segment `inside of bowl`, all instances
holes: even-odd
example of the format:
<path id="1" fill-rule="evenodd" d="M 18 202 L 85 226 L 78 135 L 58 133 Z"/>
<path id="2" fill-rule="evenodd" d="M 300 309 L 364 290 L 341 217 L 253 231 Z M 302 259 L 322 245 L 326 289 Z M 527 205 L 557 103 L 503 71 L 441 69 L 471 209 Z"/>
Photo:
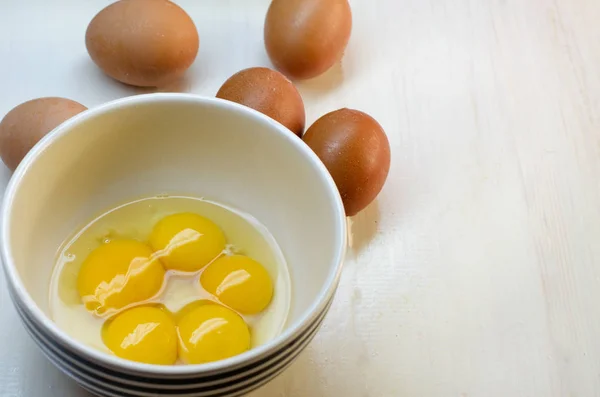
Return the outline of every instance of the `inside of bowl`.
<path id="1" fill-rule="evenodd" d="M 282 134 L 280 127 L 271 121 L 227 103 L 191 97 L 156 97 L 129 100 L 88 114 L 63 126 L 37 148 L 39 152 L 17 184 L 10 206 L 8 239 L 14 264 L 26 289 L 39 307 L 47 313 L 49 284 L 58 249 L 76 230 L 107 209 L 137 198 L 162 194 L 186 194 L 204 197 L 235 207 L 252 215 L 265 225 L 276 239 L 286 258 L 292 279 L 292 298 L 288 326 L 294 325 L 308 310 L 335 271 L 343 242 L 340 228 L 344 227 L 335 192 L 318 166 L 294 142 L 295 136 Z"/>

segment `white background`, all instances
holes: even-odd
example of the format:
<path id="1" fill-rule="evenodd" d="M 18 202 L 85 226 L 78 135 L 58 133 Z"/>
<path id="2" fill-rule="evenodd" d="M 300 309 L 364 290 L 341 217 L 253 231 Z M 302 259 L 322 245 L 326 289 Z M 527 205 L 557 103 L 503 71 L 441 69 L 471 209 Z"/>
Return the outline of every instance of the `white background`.
<path id="1" fill-rule="evenodd" d="M 317 338 L 288 371 L 252 397 L 445 397 L 600 396 L 600 84 L 600 1 L 590 0 L 353 0 L 354 24 L 352 38 L 342 65 L 316 79 L 298 85 L 306 103 L 308 124 L 326 112 L 346 106 L 373 114 L 387 131 L 392 148 L 392 166 L 387 183 L 378 201 L 353 220 L 353 241 L 334 306 Z M 65 96 L 91 107 L 116 98 L 143 92 L 105 78 L 87 57 L 83 39 L 87 24 L 108 0 L 0 0 L 0 116 L 27 99 L 43 96 Z M 212 96 L 228 76 L 245 67 L 269 64 L 262 42 L 262 25 L 269 0 L 178 0 L 196 22 L 201 40 L 200 53 L 185 82 L 169 88 Z M 4 287 L 0 282 L 0 395 L 4 397 L 38 397 L 89 396 L 44 360 L 19 323 Z M 2 183 L 10 177 L 8 171 L 1 170 Z"/>

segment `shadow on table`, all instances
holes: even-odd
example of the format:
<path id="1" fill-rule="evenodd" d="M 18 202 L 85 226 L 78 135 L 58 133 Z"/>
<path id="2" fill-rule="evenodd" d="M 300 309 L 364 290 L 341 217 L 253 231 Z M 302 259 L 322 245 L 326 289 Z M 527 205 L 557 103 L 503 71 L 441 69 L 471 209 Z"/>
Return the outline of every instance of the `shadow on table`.
<path id="1" fill-rule="evenodd" d="M 92 61 L 89 57 L 85 57 L 77 64 L 73 66 L 72 72 L 78 80 L 82 82 L 80 89 L 88 98 L 98 98 L 100 103 L 117 98 L 135 95 L 159 92 L 189 92 L 192 85 L 190 74 L 189 72 L 182 78 L 170 84 L 160 87 L 138 87 L 132 86 L 118 82 L 102 72 Z M 84 104 L 87 106 L 93 106 L 96 104 Z M 77 100 L 77 98 L 72 99 Z"/>
<path id="2" fill-rule="evenodd" d="M 377 200 L 376 200 L 357 215 L 351 218 L 349 225 L 349 249 L 353 251 L 356 254 L 360 252 L 367 247 L 377 233 L 380 216 L 379 206 Z"/>
<path id="3" fill-rule="evenodd" d="M 298 358 L 280 375 L 265 385 L 247 395 L 246 397 L 304 396 L 322 396 L 326 394 L 327 389 L 327 385 L 323 378 L 323 375 L 319 372 L 319 368 L 315 363 L 309 347 L 297 357 Z"/>
<path id="4" fill-rule="evenodd" d="M 22 380 L 17 379 L 15 380 L 21 383 L 20 387 L 23 391 L 23 395 L 31 396 L 60 397 L 66 396 L 71 397 L 94 397 L 94 395 L 80 387 L 77 383 L 53 365 L 41 352 L 32 341 L 27 348 L 21 350 L 21 354 L 28 357 L 26 361 L 37 363 L 27 367 L 27 378 Z M 31 382 L 30 379 L 35 379 L 40 381 Z"/>
<path id="5" fill-rule="evenodd" d="M 311 101 L 322 96 L 327 93 L 332 91 L 341 86 L 344 81 L 344 73 L 341 64 L 337 63 L 333 67 L 323 74 L 312 79 L 295 83 L 302 95 L 305 101 Z"/>

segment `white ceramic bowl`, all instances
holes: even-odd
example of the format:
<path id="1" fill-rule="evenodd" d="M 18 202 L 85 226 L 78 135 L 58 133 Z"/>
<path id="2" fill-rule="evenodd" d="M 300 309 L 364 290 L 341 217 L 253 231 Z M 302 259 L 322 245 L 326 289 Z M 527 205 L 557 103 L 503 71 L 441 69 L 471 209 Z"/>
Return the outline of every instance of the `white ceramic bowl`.
<path id="1" fill-rule="evenodd" d="M 316 333 L 332 301 L 339 279 L 346 243 L 346 226 L 343 206 L 335 185 L 322 163 L 304 143 L 278 123 L 255 111 L 227 101 L 184 94 L 148 94 L 121 99 L 81 113 L 58 127 L 34 147 L 15 172 L 7 188 L 2 209 L 1 252 L 10 294 L 26 329 L 51 361 L 85 388 L 101 396 L 239 396 L 261 386 L 283 371 L 307 345 Z M 184 366 L 160 366 L 130 362 L 95 350 L 71 338 L 54 324 L 49 316 L 48 297 L 50 276 L 60 244 L 79 227 L 103 210 L 135 198 L 170 193 L 202 196 L 237 208 L 254 216 L 266 226 L 277 240 L 287 260 L 292 278 L 292 305 L 287 326 L 276 339 L 238 356 L 209 364 Z"/>

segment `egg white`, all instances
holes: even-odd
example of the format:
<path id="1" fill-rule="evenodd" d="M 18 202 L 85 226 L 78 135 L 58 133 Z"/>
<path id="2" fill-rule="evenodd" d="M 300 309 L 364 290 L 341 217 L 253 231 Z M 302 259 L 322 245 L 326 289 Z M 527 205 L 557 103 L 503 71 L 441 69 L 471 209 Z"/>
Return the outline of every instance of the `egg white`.
<path id="1" fill-rule="evenodd" d="M 133 201 L 110 210 L 88 223 L 61 247 L 52 276 L 49 296 L 51 316 L 54 322 L 72 337 L 96 349 L 111 353 L 102 341 L 101 332 L 105 319 L 96 317 L 87 311 L 81 303 L 76 288 L 77 274 L 85 257 L 95 248 L 106 241 L 116 238 L 128 238 L 146 241 L 155 223 L 163 217 L 176 212 L 195 212 L 212 220 L 222 228 L 228 240 L 228 246 L 224 254 L 241 253 L 249 256 L 258 261 L 267 269 L 273 281 L 274 289 L 272 301 L 262 313 L 253 316 L 241 315 L 251 329 L 252 347 L 261 345 L 277 336 L 285 326 L 291 302 L 291 281 L 285 259 L 274 238 L 263 225 L 249 215 L 225 206 L 203 199 L 180 196 L 157 196 Z M 198 300 L 219 300 L 203 289 L 199 282 L 201 271 L 193 273 L 168 272 L 162 289 L 156 297 L 143 303 L 161 303 L 174 314 L 188 304 Z"/>

